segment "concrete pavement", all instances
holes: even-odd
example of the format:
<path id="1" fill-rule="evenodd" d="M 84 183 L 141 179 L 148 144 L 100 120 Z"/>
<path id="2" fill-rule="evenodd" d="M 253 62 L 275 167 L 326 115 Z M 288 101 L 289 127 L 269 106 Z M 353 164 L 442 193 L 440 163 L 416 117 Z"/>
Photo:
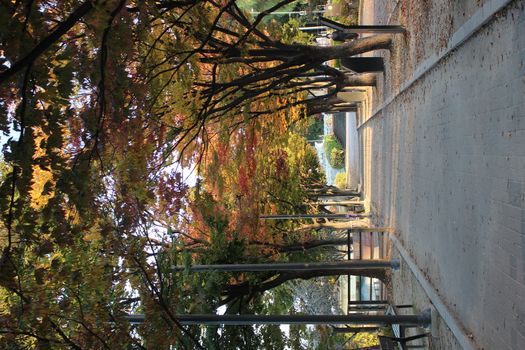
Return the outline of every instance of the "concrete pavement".
<path id="1" fill-rule="evenodd" d="M 359 122 L 364 123 L 359 129 L 362 187 L 379 224 L 395 227 L 398 238 L 452 315 L 477 347 L 485 349 L 520 349 L 525 347 L 525 1 L 513 1 L 488 19 L 480 29 L 467 33 L 465 41 L 443 55 L 454 36 L 475 16 L 483 16 L 480 11 L 502 1 L 426 1 L 404 0 L 389 3 L 369 0 L 364 2 L 362 19 L 378 24 L 401 23 L 407 27 L 408 35 L 397 39 L 391 52 L 383 53 L 387 68 L 376 89 L 370 90 L 367 107 L 360 110 Z M 435 62 L 421 74 L 417 72 L 436 55 Z M 460 347 L 459 343 L 450 341 L 451 346 Z"/>

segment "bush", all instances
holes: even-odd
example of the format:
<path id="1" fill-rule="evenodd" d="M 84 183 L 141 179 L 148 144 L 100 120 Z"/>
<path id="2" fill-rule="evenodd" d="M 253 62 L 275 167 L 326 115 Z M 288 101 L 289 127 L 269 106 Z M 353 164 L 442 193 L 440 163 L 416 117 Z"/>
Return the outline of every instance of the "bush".
<path id="1" fill-rule="evenodd" d="M 335 148 L 331 150 L 329 161 L 333 168 L 340 168 L 344 167 L 345 163 L 345 157 L 344 150 L 340 149 L 335 149 Z"/>
<path id="2" fill-rule="evenodd" d="M 347 184 L 346 179 L 347 181 L 347 177 L 345 172 L 341 173 L 337 173 L 335 177 L 335 186 L 341 189 L 345 189 Z"/>
<path id="3" fill-rule="evenodd" d="M 340 168 L 344 167 L 345 163 L 345 155 L 344 150 L 341 145 L 333 135 L 327 135 L 324 139 L 324 146 L 327 157 L 330 164 L 333 168 Z"/>

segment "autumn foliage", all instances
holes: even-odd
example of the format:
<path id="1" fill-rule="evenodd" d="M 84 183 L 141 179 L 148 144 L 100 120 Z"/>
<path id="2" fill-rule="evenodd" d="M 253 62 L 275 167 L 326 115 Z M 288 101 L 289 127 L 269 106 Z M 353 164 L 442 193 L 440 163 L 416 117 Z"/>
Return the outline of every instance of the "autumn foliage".
<path id="1" fill-rule="evenodd" d="M 33 1 L 0 1 L 0 127 L 4 138 L 0 193 L 0 342 L 14 348 L 133 349 L 204 348 L 202 344 L 254 344 L 261 335 L 253 330 L 208 331 L 180 325 L 175 314 L 189 312 L 214 313 L 219 305 L 226 305 L 229 311 L 267 312 L 262 292 L 252 293 L 247 286 L 261 285 L 273 276 L 211 274 L 201 277 L 172 269 L 195 263 L 274 261 L 304 258 L 305 247 L 296 244 L 317 238 L 311 231 L 298 231 L 294 223 L 261 221 L 260 214 L 305 212 L 312 210 L 308 189 L 325 183 L 313 148 L 303 139 L 308 93 L 314 82 L 324 81 L 326 91 L 343 88 L 344 77 L 320 64 L 336 54 L 320 53 L 292 28 L 264 21 L 267 12 L 253 18 L 233 0 L 143 1 L 37 0 Z M 141 325 L 130 324 L 124 316 L 133 313 L 145 314 L 146 322 Z M 280 330 L 274 329 L 271 338 L 279 342 Z M 293 1 L 281 1 L 271 11 Z M 362 52 L 364 46 L 348 47 Z M 276 34 L 282 34 L 281 40 L 271 39 Z"/>

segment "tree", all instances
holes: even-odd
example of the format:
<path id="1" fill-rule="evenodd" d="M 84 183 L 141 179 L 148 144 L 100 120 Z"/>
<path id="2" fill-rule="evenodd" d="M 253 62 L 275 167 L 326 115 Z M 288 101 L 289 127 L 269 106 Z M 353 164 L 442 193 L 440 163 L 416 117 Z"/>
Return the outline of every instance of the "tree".
<path id="1" fill-rule="evenodd" d="M 173 10 L 186 10 L 194 2 L 181 2 L 129 5 L 124 1 L 95 2 L 91 1 L 32 1 L 0 2 L 0 127 L 10 139 L 3 149 L 5 161 L 10 164 L 0 187 L 0 207 L 2 219 L 0 293 L 2 293 L 1 342 L 17 347 L 93 348 L 140 347 L 143 342 L 156 342 L 164 329 L 169 329 L 171 340 L 185 333 L 169 315 L 164 296 L 155 293 L 150 280 L 153 275 L 145 263 L 148 244 L 140 234 L 151 213 L 170 210 L 175 212 L 185 193 L 184 185 L 175 186 L 176 173 L 165 171 L 163 156 L 175 134 L 162 125 L 169 120 L 148 109 L 151 96 L 140 76 L 141 45 L 147 42 L 148 34 L 144 29 L 155 17 Z M 140 300 L 141 307 L 159 310 L 158 318 L 163 320 L 157 334 L 135 331 L 121 316 L 137 307 L 136 297 L 127 289 L 130 284 L 135 291 L 143 290 Z"/>
<path id="2" fill-rule="evenodd" d="M 194 33 L 194 38 L 198 44 L 196 49 L 189 52 L 187 57 L 195 57 L 202 66 L 205 73 L 196 79 L 192 93 L 197 98 L 196 113 L 197 123 L 212 122 L 224 117 L 230 118 L 234 115 L 246 115 L 254 117 L 269 114 L 277 110 L 298 106 L 304 109 L 307 105 L 319 107 L 312 109 L 312 113 L 320 111 L 320 106 L 332 107 L 334 96 L 348 86 L 357 85 L 369 85 L 373 83 L 371 76 L 367 75 L 362 78 L 348 76 L 336 69 L 322 64 L 330 60 L 355 55 L 377 49 L 389 49 L 392 38 L 386 34 L 357 40 L 333 47 L 322 47 L 293 42 L 285 35 L 280 40 L 276 40 L 268 33 L 257 27 L 267 13 L 261 13 L 252 23 L 234 2 L 229 2 L 226 6 L 221 8 L 210 29 Z M 308 98 L 307 94 L 315 89 L 328 91 Z M 286 0 L 280 2 L 267 12 L 291 2 Z M 259 104 L 263 101 L 272 108 L 261 109 Z M 171 72 L 176 71 L 179 66 L 165 68 Z M 232 77 L 232 70 L 237 73 Z"/>
<path id="3" fill-rule="evenodd" d="M 202 348 L 199 327 L 181 327 L 174 316 L 175 312 L 197 309 L 211 311 L 219 298 L 211 292 L 219 285 L 227 285 L 229 276 L 209 276 L 207 290 L 195 306 L 186 292 L 203 280 L 170 271 L 169 264 L 200 258 L 213 261 L 227 248 L 234 259 L 245 247 L 234 234 L 255 233 L 265 243 L 275 244 L 271 254 L 283 254 L 295 240 L 270 241 L 289 228 L 283 224 L 247 231 L 261 210 L 307 210 L 305 190 L 314 182 L 322 182 L 320 174 L 313 166 L 313 153 L 295 136 L 281 135 L 302 118 L 307 92 L 320 85 L 333 89 L 326 96 L 343 87 L 351 79 L 320 63 L 332 57 L 387 46 L 387 38 L 368 39 L 342 49 L 320 50 L 304 43 L 295 44 L 293 28 L 280 40 L 269 39 L 278 28 L 272 21 L 262 24 L 266 12 L 252 20 L 232 1 L 197 0 L 141 2 L 121 0 L 99 1 L 0 1 L 0 128 L 9 139 L 2 151 L 8 165 L 0 186 L 2 300 L 4 313 L 0 316 L 1 337 L 16 347 L 101 348 L 133 347 L 162 348 L 178 347 Z M 239 198 L 238 220 L 211 225 L 216 231 L 200 233 L 198 224 L 183 232 L 193 238 L 208 234 L 211 247 L 200 255 L 184 242 L 182 233 L 168 232 L 160 226 L 186 227 L 191 211 L 182 167 L 206 163 L 205 156 L 217 155 L 216 167 L 233 178 L 225 176 L 225 191 L 208 189 L 219 203 L 217 211 L 231 209 Z M 211 331 L 216 342 L 253 344 L 255 331 L 225 333 L 225 338 Z M 128 324 L 122 315 L 138 310 L 148 315 L 148 323 L 139 327 Z M 224 162 L 219 150 L 236 152 L 231 163 Z M 272 139 L 280 144 L 257 146 L 257 139 Z M 209 162 L 204 179 L 211 182 L 213 166 Z M 261 302 L 250 305 L 252 312 L 265 311 Z M 262 160 L 268 152 L 276 156 L 266 165 Z M 229 151 L 226 146 L 235 137 L 238 144 Z M 270 12 L 292 1 L 283 1 L 270 8 Z M 206 152 L 206 146 L 217 152 Z"/>
<path id="4" fill-rule="evenodd" d="M 360 193 L 354 190 L 349 190 L 341 189 L 335 186 L 328 185 L 321 185 L 319 186 L 313 186 L 309 188 L 308 193 L 309 197 L 313 198 L 324 197 L 356 197 L 360 196 Z"/>

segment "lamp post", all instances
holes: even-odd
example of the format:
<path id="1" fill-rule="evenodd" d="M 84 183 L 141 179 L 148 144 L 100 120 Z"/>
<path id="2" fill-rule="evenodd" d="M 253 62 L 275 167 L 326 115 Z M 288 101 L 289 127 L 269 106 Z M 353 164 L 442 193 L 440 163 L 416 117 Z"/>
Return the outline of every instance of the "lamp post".
<path id="1" fill-rule="evenodd" d="M 252 272 L 275 271 L 291 272 L 304 271 L 315 271 L 324 269 L 328 269 L 347 272 L 351 272 L 352 270 L 393 268 L 396 269 L 399 267 L 399 261 L 395 259 L 393 260 L 379 260 L 350 260 L 330 262 L 304 263 L 274 263 L 252 264 L 224 264 L 202 265 L 193 265 L 188 267 L 190 272 L 224 271 L 225 272 Z M 184 266 L 176 265 L 171 268 L 175 271 L 182 271 L 187 268 Z"/>
<path id="2" fill-rule="evenodd" d="M 231 325 L 235 326 L 256 325 L 306 324 L 312 325 L 323 324 L 327 324 L 342 325 L 346 324 L 375 325 L 379 324 L 384 325 L 388 325 L 397 324 L 405 326 L 411 326 L 428 327 L 431 321 L 430 310 L 425 310 L 421 314 L 415 315 L 373 315 L 361 314 L 339 315 L 236 315 L 228 314 L 224 315 L 210 314 L 195 314 L 173 315 L 181 325 Z M 139 314 L 132 314 L 124 317 L 132 324 L 140 324 L 145 322 L 145 315 Z"/>

